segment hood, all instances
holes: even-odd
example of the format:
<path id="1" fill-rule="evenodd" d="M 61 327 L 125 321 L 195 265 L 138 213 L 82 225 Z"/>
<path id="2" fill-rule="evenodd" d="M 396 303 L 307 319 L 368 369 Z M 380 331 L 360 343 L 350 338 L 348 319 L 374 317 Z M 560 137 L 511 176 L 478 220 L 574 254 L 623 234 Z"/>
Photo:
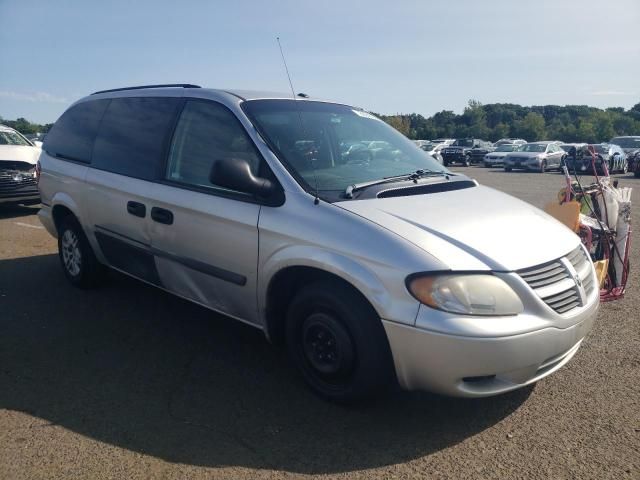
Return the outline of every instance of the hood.
<path id="1" fill-rule="evenodd" d="M 558 258 L 568 253 L 580 243 L 578 236 L 565 226 L 542 211 L 518 199 L 488 187 L 479 186 L 460 190 L 429 194 L 390 198 L 348 201 L 335 204 L 392 231 L 421 248 L 454 270 L 479 270 L 512 271 L 541 264 Z"/>
<path id="2" fill-rule="evenodd" d="M 27 162 L 35 165 L 41 152 L 40 148 L 29 146 L 5 145 L 0 145 L 0 161 L 10 160 L 17 161 Z"/>

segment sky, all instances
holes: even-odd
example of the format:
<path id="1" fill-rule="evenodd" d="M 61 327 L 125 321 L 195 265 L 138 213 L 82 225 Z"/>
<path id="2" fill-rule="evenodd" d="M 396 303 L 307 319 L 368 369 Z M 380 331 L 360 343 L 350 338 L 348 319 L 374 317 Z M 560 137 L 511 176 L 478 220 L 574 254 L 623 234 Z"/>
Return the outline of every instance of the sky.
<path id="1" fill-rule="evenodd" d="M 460 113 L 470 98 L 485 103 L 504 102 L 524 105 L 583 104 L 601 107 L 620 106 L 627 109 L 640 101 L 640 0 L 451 0 L 441 1 L 367 0 L 276 0 L 144 1 L 100 0 L 64 1 L 0 0 L 0 116 L 6 119 L 24 118 L 41 123 L 53 122 L 74 101 L 96 90 L 152 83 L 192 83 L 213 88 L 288 91 L 289 86 L 275 38 L 280 37 L 296 92 L 346 103 L 384 114 L 416 112 L 428 116 L 445 109 Z"/>

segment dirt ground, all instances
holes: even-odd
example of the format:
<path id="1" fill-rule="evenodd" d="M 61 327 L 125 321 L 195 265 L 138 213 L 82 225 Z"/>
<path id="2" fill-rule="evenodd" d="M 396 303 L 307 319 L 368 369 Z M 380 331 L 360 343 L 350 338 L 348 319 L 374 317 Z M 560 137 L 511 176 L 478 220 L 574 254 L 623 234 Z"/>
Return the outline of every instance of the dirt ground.
<path id="1" fill-rule="evenodd" d="M 478 400 L 451 399 L 425 393 L 398 392 L 365 407 L 345 408 L 319 400 L 303 385 L 280 351 L 267 344 L 261 332 L 115 273 L 104 287 L 90 291 L 75 290 L 65 280 L 57 258 L 55 242 L 38 223 L 37 208 L 0 208 L 0 479 L 279 478 L 318 475 L 360 478 L 413 478 L 640 479 L 640 286 L 638 268 L 633 269 L 626 299 L 602 305 L 594 328 L 573 360 L 562 369 L 533 387 L 502 396 Z M 473 167 L 453 168 L 541 207 L 552 198 L 563 184 L 560 174 L 510 173 Z M 640 225 L 640 181 L 627 174 L 620 182 L 635 187 L 633 225 Z M 639 266 L 640 232 L 632 245 L 632 265 Z M 554 239 L 540 237 L 540 247 Z"/>

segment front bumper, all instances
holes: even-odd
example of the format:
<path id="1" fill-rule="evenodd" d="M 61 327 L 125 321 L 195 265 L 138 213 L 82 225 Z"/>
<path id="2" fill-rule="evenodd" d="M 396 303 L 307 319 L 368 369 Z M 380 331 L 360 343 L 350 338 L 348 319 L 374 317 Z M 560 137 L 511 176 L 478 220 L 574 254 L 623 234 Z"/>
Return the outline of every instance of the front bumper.
<path id="1" fill-rule="evenodd" d="M 574 324 L 563 329 L 551 326 L 520 334 L 503 336 L 469 336 L 445 334 L 383 320 L 384 325 L 392 352 L 398 381 L 402 387 L 408 390 L 425 390 L 452 396 L 465 397 L 484 397 L 508 392 L 535 382 L 558 370 L 574 356 L 584 338 L 591 329 L 596 316 L 599 303 L 595 301 L 582 311 Z M 420 314 L 428 314 L 426 309 Z"/>
<path id="2" fill-rule="evenodd" d="M 517 161 L 509 160 L 504 162 L 504 167 L 508 167 L 513 169 L 532 170 L 538 170 L 540 167 L 541 161 L 536 161 L 538 160 L 533 161 L 527 160 Z"/>

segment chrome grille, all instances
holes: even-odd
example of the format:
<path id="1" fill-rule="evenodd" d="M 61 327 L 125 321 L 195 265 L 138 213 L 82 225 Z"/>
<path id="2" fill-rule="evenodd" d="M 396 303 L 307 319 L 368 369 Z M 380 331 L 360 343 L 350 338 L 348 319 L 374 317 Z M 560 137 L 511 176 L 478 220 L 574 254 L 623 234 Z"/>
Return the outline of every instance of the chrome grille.
<path id="1" fill-rule="evenodd" d="M 596 287 L 591 261 L 582 247 L 579 246 L 564 257 L 544 264 L 516 271 L 520 276 L 536 293 L 550 307 L 559 314 L 563 314 L 583 305 Z"/>

